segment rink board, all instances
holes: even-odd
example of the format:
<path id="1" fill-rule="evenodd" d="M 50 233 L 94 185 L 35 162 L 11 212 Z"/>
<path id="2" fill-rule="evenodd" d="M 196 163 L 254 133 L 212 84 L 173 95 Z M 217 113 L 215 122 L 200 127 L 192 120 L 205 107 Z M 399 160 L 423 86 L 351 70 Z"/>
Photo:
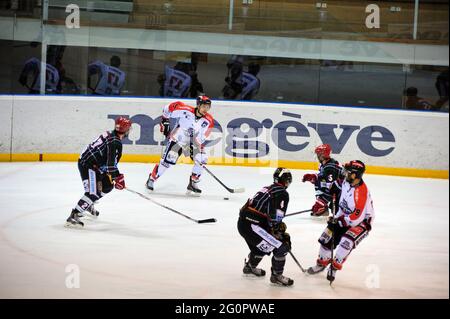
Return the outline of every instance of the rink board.
<path id="1" fill-rule="evenodd" d="M 448 178 L 448 148 L 449 114 L 430 112 L 290 104 L 222 101 L 214 101 L 211 113 L 216 121 L 216 127 L 211 135 L 207 150 L 211 164 L 249 166 L 287 166 L 291 168 L 316 169 L 317 165 L 313 150 L 320 143 L 328 143 L 332 145 L 334 157 L 342 163 L 355 158 L 364 161 L 368 167 L 368 173 L 428 177 Z M 130 117 L 134 124 L 128 140 L 124 140 L 123 161 L 136 162 L 156 162 L 160 158 L 162 137 L 159 131 L 159 119 L 163 105 L 174 100 L 166 99 L 83 97 L 77 96 L 0 96 L 0 112 L 2 120 L 0 147 L 0 161 L 75 161 L 81 151 L 103 131 L 111 129 L 115 118 L 119 115 Z M 193 106 L 194 100 L 183 100 Z M 182 162 L 189 163 L 189 159 L 182 158 Z"/>

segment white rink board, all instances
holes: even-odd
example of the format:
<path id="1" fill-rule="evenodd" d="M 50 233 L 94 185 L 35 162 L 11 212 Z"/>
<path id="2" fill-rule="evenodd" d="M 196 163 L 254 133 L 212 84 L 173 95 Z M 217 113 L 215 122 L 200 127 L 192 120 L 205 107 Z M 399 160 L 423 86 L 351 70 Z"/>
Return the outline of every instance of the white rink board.
<path id="1" fill-rule="evenodd" d="M 11 122 L 12 116 L 12 100 L 8 97 L 0 96 L 0 149 L 0 153 L 10 153 L 11 149 L 11 128 L 12 120 Z"/>
<path id="2" fill-rule="evenodd" d="M 232 157 L 226 137 L 231 134 L 227 128 L 232 121 L 249 121 L 256 127 L 261 126 L 259 137 L 248 137 L 247 141 L 265 143 L 269 146 L 269 152 L 258 158 L 261 160 L 277 159 L 289 161 L 310 162 L 314 161 L 313 148 L 320 143 L 330 143 L 335 151 L 335 157 L 341 161 L 357 158 L 372 166 L 442 170 L 448 170 L 449 162 L 449 114 L 393 110 L 267 103 L 247 103 L 224 101 L 213 101 L 211 113 L 225 131 L 224 138 L 214 148 L 213 156 L 221 156 Z M 135 122 L 130 137 L 131 144 L 124 146 L 124 154 L 160 154 L 162 147 L 156 144 L 162 139 L 156 120 L 164 104 L 174 100 L 164 99 L 87 97 L 60 96 L 14 96 L 14 107 L 12 153 L 40 153 L 77 154 L 104 130 L 113 128 L 113 116 L 122 115 L 129 116 Z M 276 145 L 274 134 L 276 125 L 288 125 L 287 131 L 290 136 L 282 137 L 283 145 Z M 243 134 L 249 126 L 243 123 L 238 130 Z M 255 149 L 237 153 L 256 153 Z M 194 100 L 185 100 L 192 105 Z M 380 128 L 384 131 L 371 132 Z M 7 99 L 3 98 L 6 104 L 8 109 Z"/>

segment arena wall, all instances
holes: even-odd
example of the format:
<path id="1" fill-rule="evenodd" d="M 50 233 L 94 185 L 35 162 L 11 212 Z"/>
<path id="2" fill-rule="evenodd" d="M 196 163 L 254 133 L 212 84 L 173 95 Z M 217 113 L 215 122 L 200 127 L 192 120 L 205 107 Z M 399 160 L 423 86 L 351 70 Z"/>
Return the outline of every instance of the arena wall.
<path id="1" fill-rule="evenodd" d="M 267 166 L 284 166 L 302 169 L 317 169 L 317 163 L 313 151 L 318 144 L 327 143 L 332 145 L 334 157 L 342 163 L 356 158 L 364 161 L 368 167 L 367 173 L 422 177 L 448 178 L 449 156 L 449 114 L 430 112 L 290 104 L 220 101 L 213 101 L 211 113 L 216 121 L 216 126 L 210 137 L 207 149 L 211 164 L 222 165 Z M 123 162 L 155 162 L 159 160 L 162 148 L 162 136 L 159 130 L 159 119 L 163 105 L 174 100 L 149 98 L 115 98 L 68 96 L 0 96 L 0 161 L 76 161 L 81 151 L 102 132 L 113 128 L 114 118 L 120 115 L 130 117 L 134 123 L 128 139 L 124 140 Z M 184 100 L 184 102 L 194 105 L 194 100 Z M 182 158 L 182 162 L 189 162 L 190 158 Z"/>

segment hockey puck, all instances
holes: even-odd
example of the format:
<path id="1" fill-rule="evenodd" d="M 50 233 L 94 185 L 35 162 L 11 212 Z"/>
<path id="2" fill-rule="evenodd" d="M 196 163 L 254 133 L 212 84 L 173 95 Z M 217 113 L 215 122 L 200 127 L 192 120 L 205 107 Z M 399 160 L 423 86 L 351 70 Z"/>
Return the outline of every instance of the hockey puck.
<path id="1" fill-rule="evenodd" d="M 227 197 L 222 198 L 225 200 L 229 200 L 229 198 Z"/>

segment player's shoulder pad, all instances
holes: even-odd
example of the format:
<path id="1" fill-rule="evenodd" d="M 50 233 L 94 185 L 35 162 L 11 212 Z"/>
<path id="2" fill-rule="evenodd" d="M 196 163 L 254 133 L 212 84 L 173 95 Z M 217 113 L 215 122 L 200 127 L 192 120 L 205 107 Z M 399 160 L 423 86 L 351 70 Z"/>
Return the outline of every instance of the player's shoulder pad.
<path id="1" fill-rule="evenodd" d="M 191 106 L 178 101 L 179 102 L 175 102 L 178 103 L 175 109 L 175 110 L 179 111 L 182 110 L 189 111 L 193 113 L 195 112 L 195 108 Z"/>
<path id="2" fill-rule="evenodd" d="M 213 126 L 214 122 L 213 116 L 209 113 L 208 113 L 203 117 L 206 119 L 210 122 L 211 126 L 212 124 Z"/>

